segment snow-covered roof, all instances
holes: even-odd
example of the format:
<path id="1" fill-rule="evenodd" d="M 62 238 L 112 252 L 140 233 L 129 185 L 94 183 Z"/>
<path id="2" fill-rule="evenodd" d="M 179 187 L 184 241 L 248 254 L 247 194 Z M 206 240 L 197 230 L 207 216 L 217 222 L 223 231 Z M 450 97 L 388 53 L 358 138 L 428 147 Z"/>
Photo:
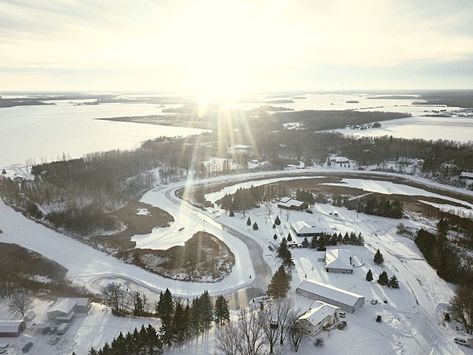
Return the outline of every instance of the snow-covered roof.
<path id="1" fill-rule="evenodd" d="M 292 222 L 291 225 L 294 230 L 297 234 L 310 234 L 325 233 L 327 232 L 326 228 L 324 228 L 320 226 L 310 226 L 307 222 L 300 220 L 301 221 Z"/>
<path id="2" fill-rule="evenodd" d="M 22 320 L 3 320 L 1 321 L 0 322 L 0 333 L 17 333 L 21 325 L 24 321 Z"/>
<path id="3" fill-rule="evenodd" d="M 56 302 L 52 305 L 48 312 L 60 312 L 66 314 L 70 313 L 76 306 L 87 306 L 88 304 L 88 299 L 86 298 L 58 298 Z"/>
<path id="4" fill-rule="evenodd" d="M 315 325 L 319 324 L 328 317 L 333 315 L 336 311 L 340 309 L 339 307 L 333 306 L 323 302 L 316 302 L 311 306 L 315 308 L 312 308 L 298 318 L 298 319 L 302 320 L 306 320 L 315 326 Z"/>
<path id="5" fill-rule="evenodd" d="M 289 197 L 284 197 L 279 200 L 278 205 L 280 205 L 288 207 L 299 207 L 303 205 L 305 203 L 302 201 L 297 200 Z"/>
<path id="6" fill-rule="evenodd" d="M 460 176 L 464 178 L 468 178 L 473 179 L 473 172 L 462 172 Z"/>
<path id="7" fill-rule="evenodd" d="M 345 157 L 332 157 L 330 160 L 330 161 L 338 163 L 345 163 L 351 161 L 347 158 Z"/>
<path id="8" fill-rule="evenodd" d="M 329 299 L 351 306 L 355 306 L 356 302 L 360 299 L 364 298 L 363 296 L 326 284 L 320 283 L 315 281 L 307 280 L 303 280 L 299 285 L 297 289 L 303 290 L 323 297 Z"/>
<path id="9" fill-rule="evenodd" d="M 351 252 L 345 249 L 326 249 L 326 267 L 333 269 L 354 269 L 350 262 Z"/>

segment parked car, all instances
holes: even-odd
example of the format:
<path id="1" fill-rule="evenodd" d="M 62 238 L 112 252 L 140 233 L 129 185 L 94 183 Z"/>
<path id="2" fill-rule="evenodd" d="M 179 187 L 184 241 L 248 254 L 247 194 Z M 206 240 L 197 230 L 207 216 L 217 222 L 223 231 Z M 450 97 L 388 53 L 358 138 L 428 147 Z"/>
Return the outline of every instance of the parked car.
<path id="1" fill-rule="evenodd" d="M 376 320 L 376 322 L 380 323 L 382 320 L 382 316 L 381 315 L 377 315 Z"/>
<path id="2" fill-rule="evenodd" d="M 54 337 L 49 340 L 49 344 L 54 345 L 55 345 L 59 342 L 60 338 L 61 337 L 55 336 L 57 337 Z"/>
<path id="3" fill-rule="evenodd" d="M 464 339 L 460 338 L 456 338 L 455 337 L 454 342 L 460 345 L 467 346 L 468 346 L 467 341 Z"/>
<path id="4" fill-rule="evenodd" d="M 313 214 L 313 211 L 309 209 L 306 209 L 306 212 L 310 214 Z"/>
<path id="5" fill-rule="evenodd" d="M 180 227 L 178 231 L 180 232 L 185 229 L 185 227 L 181 227 L 181 229 Z"/>
<path id="6" fill-rule="evenodd" d="M 343 321 L 338 324 L 337 325 L 337 329 L 341 330 L 345 329 L 347 324 L 346 321 Z"/>
<path id="7" fill-rule="evenodd" d="M 378 304 L 378 300 L 377 299 L 373 299 L 369 302 L 373 305 L 374 305 Z"/>
<path id="8" fill-rule="evenodd" d="M 340 318 L 345 318 L 346 316 L 345 312 L 340 312 L 338 313 Z"/>
<path id="9" fill-rule="evenodd" d="M 42 329 L 42 333 L 43 335 L 48 334 L 51 328 L 48 326 Z"/>
<path id="10" fill-rule="evenodd" d="M 5 348 L 0 348 L 0 354 L 2 354 L 6 353 L 7 349 Z"/>
<path id="11" fill-rule="evenodd" d="M 57 327 L 51 327 L 49 330 L 49 334 L 55 334 L 57 330 Z"/>
<path id="12" fill-rule="evenodd" d="M 22 351 L 24 353 L 28 352 L 33 346 L 33 342 L 29 342 L 27 343 L 23 346 Z"/>

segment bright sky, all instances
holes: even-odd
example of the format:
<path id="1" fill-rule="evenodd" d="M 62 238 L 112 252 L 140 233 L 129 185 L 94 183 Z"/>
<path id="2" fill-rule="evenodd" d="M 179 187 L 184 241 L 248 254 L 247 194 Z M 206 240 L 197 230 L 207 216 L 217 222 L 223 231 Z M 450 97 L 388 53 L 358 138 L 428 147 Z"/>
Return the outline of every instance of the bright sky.
<path id="1" fill-rule="evenodd" d="M 212 96 L 268 90 L 418 89 L 473 88 L 473 1 L 469 0 L 262 0 L 235 1 L 217 0 L 182 1 L 171 0 L 37 1 L 13 1 L 0 1 L 0 90 L 78 90 L 183 91 Z"/>

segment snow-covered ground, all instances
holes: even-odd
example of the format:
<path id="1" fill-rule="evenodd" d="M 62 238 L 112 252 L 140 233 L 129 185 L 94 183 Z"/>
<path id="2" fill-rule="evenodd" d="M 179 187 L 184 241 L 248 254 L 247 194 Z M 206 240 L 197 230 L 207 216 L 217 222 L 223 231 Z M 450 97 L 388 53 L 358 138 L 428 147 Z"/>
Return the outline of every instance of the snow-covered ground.
<path id="1" fill-rule="evenodd" d="M 393 137 L 411 139 L 417 138 L 431 140 L 447 139 L 462 142 L 473 141 L 473 118 L 453 117 L 408 117 L 399 119 L 384 121 L 381 122 L 381 127 L 361 130 L 346 128 L 334 130 L 338 132 L 349 135 L 360 136 L 367 136 L 371 137 L 388 135 Z"/>
<path id="2" fill-rule="evenodd" d="M 473 205 L 465 201 L 442 195 L 414 187 L 403 184 L 393 183 L 394 182 L 376 180 L 358 179 L 345 178 L 339 183 L 324 183 L 324 185 L 337 186 L 341 186 L 355 188 L 370 192 L 375 192 L 383 194 L 393 194 L 413 196 L 413 195 L 420 196 L 434 197 L 458 203 L 473 208 Z"/>
<path id="3" fill-rule="evenodd" d="M 59 336 L 60 340 L 54 345 L 48 344 L 50 340 L 58 336 L 49 334 L 43 335 L 42 330 L 45 326 L 52 325 L 47 322 L 47 313 L 48 309 L 53 302 L 35 299 L 32 305 L 32 309 L 36 314 L 35 318 L 27 322 L 27 329 L 17 338 L 1 338 L 2 343 L 9 343 L 7 355 L 20 354 L 23 346 L 30 341 L 34 344 L 29 353 L 33 355 L 57 355 L 72 354 L 73 350 L 76 354 L 87 354 L 91 347 L 100 348 L 107 342 L 109 343 L 122 332 L 124 334 L 132 331 L 136 328 L 140 329 L 142 325 L 147 326 L 150 324 L 159 329 L 159 320 L 148 318 L 115 317 L 109 308 L 99 304 L 93 303 L 87 315 L 77 315 L 73 320 L 70 327 L 64 335 Z M 2 305 L 6 304 L 6 300 L 0 301 L 0 317 L 4 316 Z"/>

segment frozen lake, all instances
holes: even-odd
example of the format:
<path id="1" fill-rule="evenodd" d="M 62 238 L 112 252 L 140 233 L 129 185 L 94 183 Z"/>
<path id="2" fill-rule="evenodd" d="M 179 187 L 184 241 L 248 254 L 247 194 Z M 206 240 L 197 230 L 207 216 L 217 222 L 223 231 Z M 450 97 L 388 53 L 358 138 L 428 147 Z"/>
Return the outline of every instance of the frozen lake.
<path id="1" fill-rule="evenodd" d="M 410 117 L 401 119 L 385 121 L 381 122 L 382 127 L 363 130 L 357 130 L 345 128 L 335 131 L 350 135 L 361 136 L 383 136 L 387 135 L 399 138 L 405 138 L 409 139 L 418 138 L 429 140 L 437 140 L 442 139 L 463 142 L 473 141 L 473 118 L 451 117 Z"/>
<path id="2" fill-rule="evenodd" d="M 2 149 L 0 149 L 0 167 L 18 164 L 55 160 L 62 157 L 64 153 L 67 157 L 76 158 L 92 152 L 116 149 L 130 149 L 138 147 L 141 142 L 162 136 L 185 136 L 203 132 L 199 129 L 190 128 L 95 120 L 95 118 L 106 118 L 122 116 L 132 116 L 162 114 L 162 108 L 154 104 L 125 104 L 75 105 L 68 102 L 58 102 L 57 105 L 31 106 L 20 106 L 0 109 L 0 120 Z"/>

